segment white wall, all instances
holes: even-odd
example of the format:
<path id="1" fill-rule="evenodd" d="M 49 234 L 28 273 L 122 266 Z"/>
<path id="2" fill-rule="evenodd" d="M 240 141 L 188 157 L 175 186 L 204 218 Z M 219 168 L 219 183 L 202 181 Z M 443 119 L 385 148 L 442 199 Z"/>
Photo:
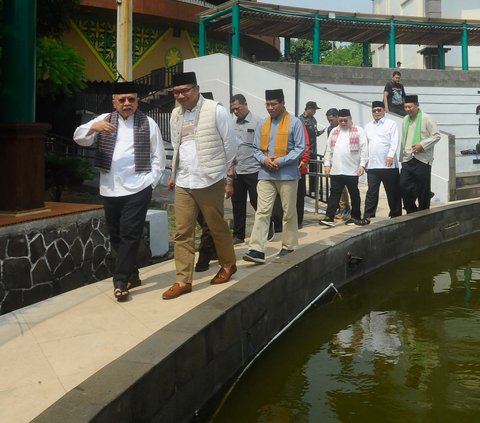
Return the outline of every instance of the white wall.
<path id="1" fill-rule="evenodd" d="M 266 69 L 241 59 L 232 59 L 233 94 L 241 93 L 245 95 L 251 111 L 255 114 L 262 117 L 267 116 L 264 93 L 266 89 L 283 89 L 287 110 L 294 114 L 295 108 L 295 82 L 293 78 Z M 321 110 L 317 111 L 316 118 L 320 125 L 327 126 L 325 112 L 332 107 L 350 109 L 353 120 L 356 124 L 363 126 L 372 119 L 370 106 L 359 102 L 353 99 L 301 81 L 299 87 L 299 113 L 303 112 L 306 102 L 312 100 L 317 102 Z M 195 71 L 201 92 L 213 92 L 214 99 L 229 107 L 228 56 L 223 54 L 215 54 L 197 58 L 189 59 L 184 62 L 184 71 Z M 432 170 L 432 189 L 436 196 L 433 200 L 443 203 L 448 201 L 449 160 L 448 151 L 448 136 L 442 133 L 442 138 L 435 150 L 435 159 Z M 319 149 L 324 148 L 326 135 L 322 135 L 319 140 Z M 395 116 L 389 115 L 400 124 L 402 120 Z"/>
<path id="2" fill-rule="evenodd" d="M 374 13 L 377 14 L 403 16 L 412 16 L 425 17 L 424 0 L 407 0 L 403 1 L 395 0 L 374 0 Z M 472 19 L 480 20 L 480 13 L 479 0 L 444 0 L 441 4 L 441 17 L 447 19 Z M 402 68 L 424 69 L 423 56 L 417 52 L 425 46 L 411 45 L 396 45 L 396 60 L 402 62 Z M 444 46 L 451 49 L 445 56 L 445 65 L 447 69 L 462 69 L 462 63 L 461 46 Z M 372 45 L 373 55 L 373 66 L 378 67 L 389 67 L 388 44 L 383 46 L 377 45 Z M 469 62 L 469 69 L 480 69 L 480 47 L 472 47 L 468 48 Z"/>

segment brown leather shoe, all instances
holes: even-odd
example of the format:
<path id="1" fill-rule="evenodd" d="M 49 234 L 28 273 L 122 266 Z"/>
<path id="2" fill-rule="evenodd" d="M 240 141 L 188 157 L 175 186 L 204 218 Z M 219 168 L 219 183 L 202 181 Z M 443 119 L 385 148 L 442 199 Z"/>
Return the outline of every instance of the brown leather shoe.
<path id="1" fill-rule="evenodd" d="M 184 294 L 189 293 L 192 291 L 192 284 L 190 283 L 185 284 L 187 285 L 182 286 L 177 282 L 175 282 L 169 289 L 162 294 L 162 298 L 166 300 L 176 298 Z"/>
<path id="2" fill-rule="evenodd" d="M 212 285 L 225 283 L 229 281 L 234 273 L 236 273 L 237 269 L 236 265 L 235 264 L 227 268 L 222 267 L 211 281 Z"/>

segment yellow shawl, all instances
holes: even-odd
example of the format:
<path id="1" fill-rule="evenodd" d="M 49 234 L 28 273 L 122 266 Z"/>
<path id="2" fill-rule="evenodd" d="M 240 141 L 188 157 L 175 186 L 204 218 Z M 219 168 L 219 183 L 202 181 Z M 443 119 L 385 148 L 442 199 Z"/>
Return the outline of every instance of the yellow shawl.
<path id="1" fill-rule="evenodd" d="M 275 140 L 274 155 L 275 158 L 279 157 L 283 157 L 287 155 L 288 139 L 290 123 L 290 114 L 285 110 L 280 118 L 280 122 L 278 126 Z M 262 126 L 260 136 L 260 149 L 264 154 L 268 154 L 268 150 L 270 139 L 270 134 L 272 117 L 268 117 Z"/>

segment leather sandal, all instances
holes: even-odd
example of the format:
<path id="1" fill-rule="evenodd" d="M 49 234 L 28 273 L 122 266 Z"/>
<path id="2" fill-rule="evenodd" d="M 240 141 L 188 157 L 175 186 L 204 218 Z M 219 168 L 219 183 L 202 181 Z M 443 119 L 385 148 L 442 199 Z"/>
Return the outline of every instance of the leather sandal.
<path id="1" fill-rule="evenodd" d="M 120 302 L 124 301 L 128 298 L 129 294 L 129 292 L 126 286 L 126 284 L 122 283 L 120 284 L 116 284 L 115 288 L 114 289 L 114 295 L 118 302 Z"/>

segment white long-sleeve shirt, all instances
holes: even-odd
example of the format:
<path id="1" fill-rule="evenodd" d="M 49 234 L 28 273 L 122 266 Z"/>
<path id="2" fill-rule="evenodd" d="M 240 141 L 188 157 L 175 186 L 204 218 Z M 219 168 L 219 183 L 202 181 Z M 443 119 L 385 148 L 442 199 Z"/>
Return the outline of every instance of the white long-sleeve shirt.
<path id="1" fill-rule="evenodd" d="M 333 131 L 331 132 L 327 141 L 327 146 L 324 158 L 324 166 L 331 166 L 330 175 L 337 175 L 358 176 L 357 171 L 359 166 L 365 167 L 368 160 L 368 150 L 366 136 L 364 131 L 361 127 L 357 126 L 359 140 L 359 152 L 352 152 L 350 148 L 350 133 L 348 129 L 341 128 L 333 150 L 332 151 L 331 143 Z"/>
<path id="2" fill-rule="evenodd" d="M 100 176 L 100 195 L 108 197 L 119 197 L 134 194 L 141 191 L 150 185 L 155 186 L 160 179 L 165 169 L 166 160 L 162 137 L 158 126 L 152 118 L 148 117 L 150 132 L 151 160 L 151 172 L 136 172 L 134 160 L 134 141 L 133 134 L 134 116 L 132 115 L 125 120 L 119 115 L 118 124 L 117 139 L 112 159 L 111 168 L 109 172 L 101 171 Z M 93 123 L 104 119 L 109 114 L 102 114 L 96 118 L 78 127 L 75 131 L 73 139 L 80 145 L 85 146 L 90 146 L 94 144 L 98 135 L 97 131 L 87 136 Z"/>
<path id="3" fill-rule="evenodd" d="M 368 163 L 368 169 L 398 168 L 397 150 L 399 146 L 399 131 L 396 122 L 388 118 L 384 117 L 376 121 L 374 120 L 366 124 L 364 128 L 367 137 L 369 154 Z M 393 165 L 389 167 L 384 163 L 387 157 L 393 158 Z"/>

